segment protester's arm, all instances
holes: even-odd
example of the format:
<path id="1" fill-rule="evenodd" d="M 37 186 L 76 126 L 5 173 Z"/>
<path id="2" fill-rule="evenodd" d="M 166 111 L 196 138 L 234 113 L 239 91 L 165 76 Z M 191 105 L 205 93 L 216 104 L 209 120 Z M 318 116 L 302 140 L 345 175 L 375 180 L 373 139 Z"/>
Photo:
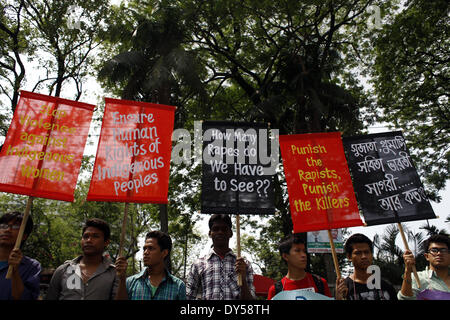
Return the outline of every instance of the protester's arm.
<path id="1" fill-rule="evenodd" d="M 26 300 L 37 300 L 39 296 L 40 292 L 40 282 L 41 266 L 39 262 L 35 260 L 30 259 L 30 262 L 26 270 L 22 274 L 22 279 L 24 287 L 24 291 L 23 291 L 21 299 Z"/>
<path id="2" fill-rule="evenodd" d="M 14 248 L 11 252 L 8 259 L 8 265 L 12 268 L 11 285 L 11 295 L 14 300 L 20 300 L 24 291 L 24 285 L 21 277 L 19 271 L 19 266 L 23 256 L 19 248 Z"/>
<path id="3" fill-rule="evenodd" d="M 61 282 L 64 271 L 64 264 L 56 269 L 50 281 L 49 287 L 45 298 L 47 300 L 58 300 L 62 289 L 61 286 Z"/>
<path id="4" fill-rule="evenodd" d="M 338 278 L 336 282 L 336 288 L 335 292 L 336 296 L 336 300 L 346 300 L 347 295 L 348 293 L 348 289 L 345 283 L 345 279 L 341 278 Z"/>
<path id="5" fill-rule="evenodd" d="M 252 295 L 253 288 L 252 290 L 253 284 L 253 273 L 251 268 L 245 261 L 242 257 L 241 257 L 236 260 L 235 269 L 236 267 L 236 272 L 241 275 L 242 279 L 242 283 L 241 292 L 240 298 L 243 300 L 254 300 L 255 298 L 253 294 Z"/>
<path id="6" fill-rule="evenodd" d="M 189 300 L 196 300 L 197 293 L 200 285 L 200 275 L 198 270 L 198 266 L 195 262 L 191 267 L 190 271 L 187 278 L 186 285 L 186 299 Z"/>
<path id="7" fill-rule="evenodd" d="M 327 282 L 324 278 L 320 277 L 320 281 L 322 281 L 324 288 L 324 295 L 328 297 L 332 298 L 331 290 L 330 289 Z"/>
<path id="8" fill-rule="evenodd" d="M 116 261 L 115 265 L 116 267 L 116 272 L 118 280 L 118 285 L 117 292 L 115 296 L 115 300 L 128 300 L 128 296 L 126 286 L 126 279 L 127 261 L 125 257 L 119 257 Z"/>
<path id="9" fill-rule="evenodd" d="M 181 282 L 179 287 L 178 290 L 178 300 L 186 300 L 186 287 L 184 282 Z"/>
<path id="10" fill-rule="evenodd" d="M 403 256 L 405 264 L 405 273 L 404 271 L 402 286 L 400 291 L 398 294 L 398 299 L 403 300 L 411 299 L 415 299 L 416 297 L 416 293 L 413 287 L 412 280 L 412 270 L 415 265 L 415 260 L 414 256 L 411 251 L 407 250 L 406 250 Z"/>
<path id="11" fill-rule="evenodd" d="M 267 300 L 271 300 L 275 295 L 276 289 L 275 290 L 275 285 L 273 285 L 269 288 L 268 293 L 268 295 Z"/>

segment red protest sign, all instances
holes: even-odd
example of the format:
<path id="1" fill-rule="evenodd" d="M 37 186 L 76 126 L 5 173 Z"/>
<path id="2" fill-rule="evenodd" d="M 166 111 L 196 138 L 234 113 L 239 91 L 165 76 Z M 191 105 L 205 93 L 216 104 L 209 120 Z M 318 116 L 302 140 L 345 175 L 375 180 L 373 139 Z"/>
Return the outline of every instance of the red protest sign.
<path id="1" fill-rule="evenodd" d="M 291 213 L 294 226 L 294 233 L 318 230 L 343 228 L 363 225 L 359 215 L 358 209 L 339 131 L 331 133 L 326 133 L 291 135 L 279 136 L 280 146 L 288 189 Z"/>
<path id="2" fill-rule="evenodd" d="M 146 203 L 167 203 L 167 199 L 170 169 L 170 164 L 175 107 L 150 103 L 105 98 L 105 110 L 97 153 L 95 162 L 93 175 L 86 201 L 108 201 Z"/>
<path id="3" fill-rule="evenodd" d="M 23 91 L 21 91 L 20 99 L 18 103 L 0 155 L 0 191 L 66 201 L 74 201 L 73 193 L 75 189 L 93 111 L 95 106 L 80 102 Z"/>

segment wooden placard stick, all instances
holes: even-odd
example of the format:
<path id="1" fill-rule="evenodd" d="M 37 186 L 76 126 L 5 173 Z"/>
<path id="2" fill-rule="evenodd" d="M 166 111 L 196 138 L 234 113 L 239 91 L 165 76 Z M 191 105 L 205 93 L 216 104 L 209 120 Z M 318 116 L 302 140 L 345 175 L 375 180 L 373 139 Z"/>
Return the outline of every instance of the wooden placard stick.
<path id="1" fill-rule="evenodd" d="M 24 214 L 19 231 L 15 244 L 14 249 L 20 248 L 23 237 L 24 232 L 28 219 L 31 208 L 32 203 L 34 198 L 31 196 L 29 196 Z M 12 266 L 9 266 L 7 274 L 5 278 L 9 280 L 12 276 L 13 269 Z"/>
<path id="2" fill-rule="evenodd" d="M 404 233 L 403 228 L 400 222 L 397 222 L 400 233 L 401 236 L 406 250 L 410 250 Z M 419 289 L 421 286 L 417 272 L 415 265 L 412 268 L 414 276 L 418 286 Z"/>
<path id="3" fill-rule="evenodd" d="M 123 252 L 124 242 L 125 238 L 127 221 L 128 211 L 128 202 L 125 203 L 123 222 L 122 221 L 122 225 L 121 234 L 119 248 L 119 255 L 117 256 L 121 257 L 123 256 Z"/>
<path id="4" fill-rule="evenodd" d="M 333 240 L 332 234 L 330 229 L 326 230 L 328 231 L 329 240 L 332 253 L 333 260 L 337 277 L 337 279 L 341 279 L 341 275 L 339 267 L 338 260 L 335 247 Z"/>
<path id="5" fill-rule="evenodd" d="M 240 236 L 240 216 L 238 215 L 236 215 L 236 233 L 237 251 L 237 258 L 240 258 L 241 256 Z M 238 273 L 238 284 L 241 288 L 242 284 L 242 277 L 240 273 Z"/>

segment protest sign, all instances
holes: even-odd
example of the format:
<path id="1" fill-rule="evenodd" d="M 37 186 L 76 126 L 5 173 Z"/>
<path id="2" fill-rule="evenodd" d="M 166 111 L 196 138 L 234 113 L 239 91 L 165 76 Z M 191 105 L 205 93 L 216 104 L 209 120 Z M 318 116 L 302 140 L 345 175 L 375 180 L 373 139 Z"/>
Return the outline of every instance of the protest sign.
<path id="1" fill-rule="evenodd" d="M 0 154 L 0 191 L 58 200 L 69 201 L 74 201 L 74 194 L 93 111 L 95 106 L 80 102 L 23 91 L 22 91 L 15 111 L 14 116 Z"/>
<path id="2" fill-rule="evenodd" d="M 355 192 L 366 224 L 373 225 L 404 222 L 409 221 L 436 218 L 412 161 L 401 131 L 389 132 L 342 138 L 350 171 L 352 175 Z"/>
<path id="3" fill-rule="evenodd" d="M 304 134 L 294 135 L 282 135 L 279 139 L 284 169 L 288 190 L 291 213 L 294 226 L 294 233 L 318 230 L 326 230 L 364 225 L 360 217 L 349 173 L 339 132 L 327 133 Z"/>
<path id="4" fill-rule="evenodd" d="M 239 258 L 241 253 L 240 240 L 240 214 L 271 214 L 275 213 L 273 185 L 273 176 L 275 172 L 272 159 L 273 155 L 269 138 L 269 131 L 267 125 L 254 123 L 241 123 L 221 121 L 208 121 L 202 123 L 203 135 L 201 213 L 236 214 L 236 230 L 237 254 Z M 242 287 L 242 277 L 238 274 L 238 285 Z"/>
<path id="5" fill-rule="evenodd" d="M 315 230 L 317 231 L 307 232 L 307 249 L 308 253 L 332 253 L 332 251 L 329 239 L 328 232 L 324 230 Z M 332 229 L 331 232 L 333 241 L 335 245 L 336 253 L 343 253 L 344 251 L 343 246 L 342 229 Z"/>
<path id="6" fill-rule="evenodd" d="M 203 136 L 203 151 L 201 209 L 201 213 L 252 214 L 273 214 L 275 210 L 274 202 L 273 181 L 274 170 L 269 170 L 271 159 L 267 125 L 252 123 L 238 123 L 214 121 L 202 122 Z"/>
<path id="7" fill-rule="evenodd" d="M 405 236 L 401 222 L 437 218 L 427 198 L 422 184 L 409 154 L 402 132 L 397 131 L 344 138 L 343 142 L 350 171 L 351 171 L 356 194 L 366 225 L 373 225 L 397 223 L 405 248 L 410 250 Z M 415 265 L 413 269 L 414 276 L 419 287 L 420 283 Z"/>
<path id="8" fill-rule="evenodd" d="M 337 256 L 331 229 L 359 226 L 363 225 L 360 216 L 349 173 L 339 131 L 330 133 L 319 133 L 279 136 L 280 147 L 288 190 L 292 221 L 293 221 L 294 233 L 319 230 L 327 230 L 329 241 L 337 278 L 341 277 Z"/>
<path id="9" fill-rule="evenodd" d="M 86 201 L 107 201 L 145 203 L 167 203 L 167 199 L 170 168 L 170 160 L 172 144 L 171 138 L 173 130 L 175 107 L 150 103 L 105 98 L 105 109 L 99 143 L 94 168 L 93 175 Z"/>
<path id="10" fill-rule="evenodd" d="M 34 197 L 39 197 L 58 200 L 69 201 L 74 201 L 74 194 L 93 111 L 95 106 L 80 102 L 25 91 L 21 91 L 20 98 L 15 110 L 13 118 L 0 154 L 0 191 L 19 194 L 29 195 L 14 249 L 20 248 L 22 240 Z M 10 279 L 12 275 L 12 268 L 10 265 L 5 279 Z"/>

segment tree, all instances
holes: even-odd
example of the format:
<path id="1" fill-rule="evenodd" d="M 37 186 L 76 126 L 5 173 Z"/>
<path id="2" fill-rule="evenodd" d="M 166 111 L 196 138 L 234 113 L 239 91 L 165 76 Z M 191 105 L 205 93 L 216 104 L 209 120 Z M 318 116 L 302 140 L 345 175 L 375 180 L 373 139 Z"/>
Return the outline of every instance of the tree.
<path id="1" fill-rule="evenodd" d="M 400 285 L 402 280 L 401 279 L 404 269 L 403 252 L 396 244 L 396 239 L 399 233 L 399 228 L 393 224 L 387 226 L 382 236 L 376 235 L 373 240 L 374 247 L 377 251 L 374 255 L 374 263 L 380 267 L 383 278 L 387 280 L 394 285 Z"/>
<path id="2" fill-rule="evenodd" d="M 441 230 L 436 227 L 437 226 L 431 225 L 429 224 L 427 220 L 427 224 L 425 224 L 420 227 L 420 229 L 425 230 L 428 236 L 438 235 L 440 234 L 449 236 L 449 233 L 444 229 Z"/>
<path id="3" fill-rule="evenodd" d="M 30 30 L 26 21 L 23 17 L 23 13 L 24 7 L 23 2 L 0 1 L 0 10 L 2 14 L 0 17 L 0 95 L 5 95 L 10 102 L 7 106 L 0 102 L 0 106 L 13 113 L 17 104 L 19 95 L 19 90 L 25 79 L 25 65 L 21 55 L 32 50 L 32 46 L 27 43 L 26 39 L 30 34 Z M 0 116 L 0 135 L 5 136 L 8 129 L 7 120 L 8 122 L 8 112 L 3 112 Z"/>
<path id="4" fill-rule="evenodd" d="M 186 101 L 196 95 L 201 98 L 203 94 L 203 87 L 199 76 L 201 70 L 194 57 L 190 52 L 184 50 L 182 45 L 186 31 L 180 21 L 181 10 L 172 6 L 165 1 L 161 1 L 158 7 L 151 2 L 146 6 L 133 2 L 126 8 L 123 4 L 117 14 L 122 18 L 120 25 L 112 25 L 111 30 L 120 30 L 119 36 L 120 42 L 118 49 L 119 53 L 105 61 L 99 72 L 99 79 L 116 92 L 120 92 L 120 96 L 124 99 L 140 101 L 150 101 L 163 104 L 177 106 L 175 128 L 184 124 L 186 120 Z M 161 230 L 165 232 L 169 231 L 168 220 L 168 209 L 166 205 L 160 205 L 160 212 Z M 113 32 L 110 41 L 118 41 Z M 138 25 L 134 30 L 133 23 L 136 19 Z M 150 19 L 148 13 L 151 9 L 152 15 Z"/>
<path id="5" fill-rule="evenodd" d="M 382 31 L 375 43 L 376 51 L 376 59 L 373 68 L 373 82 L 378 106 L 383 112 L 378 112 L 378 120 L 392 124 L 392 127 L 402 129 L 412 151 L 412 156 L 424 180 L 429 196 L 434 200 L 439 200 L 438 191 L 444 189 L 449 176 L 450 160 L 450 121 L 449 88 L 450 71 L 449 67 L 450 55 L 449 2 L 441 0 L 437 1 L 416 0 L 407 2 L 407 7 L 393 19 L 392 23 L 384 26 Z"/>
<path id="6" fill-rule="evenodd" d="M 35 35 L 31 39 L 40 53 L 38 59 L 40 67 L 45 70 L 46 75 L 37 82 L 33 90 L 41 89 L 45 82 L 49 95 L 60 96 L 65 83 L 72 81 L 75 93 L 74 100 L 79 100 L 83 91 L 83 84 L 93 64 L 93 54 L 99 45 L 98 36 L 102 29 L 104 22 L 108 19 L 109 1 L 105 0 L 97 1 L 75 1 L 21 0 L 24 4 L 27 18 L 33 26 Z"/>

